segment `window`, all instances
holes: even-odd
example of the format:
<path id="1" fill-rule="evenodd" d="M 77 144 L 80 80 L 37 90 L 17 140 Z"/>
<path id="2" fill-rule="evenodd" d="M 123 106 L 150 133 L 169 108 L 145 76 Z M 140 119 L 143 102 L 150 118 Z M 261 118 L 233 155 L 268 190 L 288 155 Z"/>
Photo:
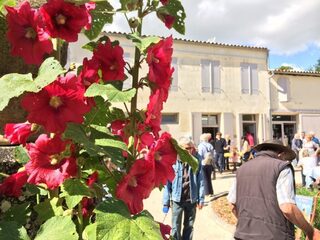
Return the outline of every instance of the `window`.
<path id="1" fill-rule="evenodd" d="M 243 63 L 241 65 L 241 92 L 244 94 L 259 94 L 259 84 L 258 73 L 257 64 L 253 64 Z"/>
<path id="2" fill-rule="evenodd" d="M 179 114 L 177 113 L 163 113 L 162 115 L 162 119 L 161 124 L 179 124 Z"/>
<path id="3" fill-rule="evenodd" d="M 242 121 L 255 121 L 256 119 L 255 115 L 249 114 L 243 114 L 242 117 Z"/>
<path id="4" fill-rule="evenodd" d="M 296 116 L 294 115 L 272 115 L 272 121 L 296 121 Z"/>
<path id="5" fill-rule="evenodd" d="M 172 60 L 172 66 L 174 69 L 174 71 L 172 75 L 172 81 L 170 90 L 173 91 L 178 91 L 178 61 L 176 57 L 173 57 Z"/>
<path id="6" fill-rule="evenodd" d="M 218 61 L 205 60 L 201 60 L 201 74 L 202 84 L 201 89 L 202 87 L 202 92 L 221 93 L 221 89 L 220 70 L 220 62 Z"/>
<path id="7" fill-rule="evenodd" d="M 129 77 L 123 82 L 123 89 L 125 90 L 131 88 L 132 88 L 132 77 L 129 73 L 127 76 Z M 130 63 L 130 64 L 132 63 L 132 59 L 130 57 L 130 53 L 126 52 L 124 54 L 124 61 Z"/>
<path id="8" fill-rule="evenodd" d="M 288 101 L 288 79 L 284 78 L 280 78 L 278 81 L 278 94 L 279 100 L 280 102 L 284 102 Z"/>
<path id="9" fill-rule="evenodd" d="M 211 127 L 218 126 L 218 116 L 216 115 L 202 115 L 202 126 L 205 127 Z"/>

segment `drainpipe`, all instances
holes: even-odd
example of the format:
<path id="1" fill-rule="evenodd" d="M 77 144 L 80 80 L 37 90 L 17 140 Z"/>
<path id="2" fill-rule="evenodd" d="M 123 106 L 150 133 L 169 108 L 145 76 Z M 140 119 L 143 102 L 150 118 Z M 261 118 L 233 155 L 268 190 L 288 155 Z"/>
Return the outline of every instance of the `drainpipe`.
<path id="1" fill-rule="evenodd" d="M 274 70 L 271 70 L 271 76 L 268 78 L 269 82 L 268 80 L 269 87 L 268 92 L 269 90 L 269 111 L 268 109 L 269 115 L 269 129 L 270 137 L 269 137 L 271 140 L 272 136 L 272 118 L 271 103 L 271 81 L 273 78 L 275 74 L 274 75 Z M 265 136 L 263 137 L 266 137 L 266 129 L 265 132 Z"/>

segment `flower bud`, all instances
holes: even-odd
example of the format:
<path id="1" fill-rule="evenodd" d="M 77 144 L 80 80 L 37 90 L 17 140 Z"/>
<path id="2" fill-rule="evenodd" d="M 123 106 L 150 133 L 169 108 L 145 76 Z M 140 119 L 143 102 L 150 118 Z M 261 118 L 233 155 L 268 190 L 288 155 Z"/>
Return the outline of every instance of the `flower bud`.
<path id="1" fill-rule="evenodd" d="M 131 17 L 129 20 L 129 26 L 132 28 L 137 28 L 138 27 L 140 23 L 139 19 L 135 17 Z"/>

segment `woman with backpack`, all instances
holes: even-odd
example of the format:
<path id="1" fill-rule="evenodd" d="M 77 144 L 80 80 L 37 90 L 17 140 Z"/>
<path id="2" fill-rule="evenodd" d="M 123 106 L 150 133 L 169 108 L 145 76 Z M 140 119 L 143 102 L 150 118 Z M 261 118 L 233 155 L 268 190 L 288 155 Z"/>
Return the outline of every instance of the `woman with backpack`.
<path id="1" fill-rule="evenodd" d="M 211 138 L 211 134 L 209 133 L 203 133 L 200 137 L 200 143 L 198 146 L 198 153 L 201 158 L 202 167 L 202 171 L 204 180 L 204 192 L 205 196 L 212 196 L 213 194 L 213 189 L 211 180 L 211 176 L 213 169 L 213 146 L 208 142 Z"/>

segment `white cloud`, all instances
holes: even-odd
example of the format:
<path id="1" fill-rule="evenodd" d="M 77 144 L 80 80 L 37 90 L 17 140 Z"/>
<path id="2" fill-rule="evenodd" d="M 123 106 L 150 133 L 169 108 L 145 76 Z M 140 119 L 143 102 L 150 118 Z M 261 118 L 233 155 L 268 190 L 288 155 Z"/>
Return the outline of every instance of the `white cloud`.
<path id="1" fill-rule="evenodd" d="M 144 25 L 144 33 L 148 34 L 173 35 L 179 37 L 197 40 L 204 40 L 213 39 L 218 42 L 251 45 L 261 45 L 270 49 L 272 54 L 287 55 L 293 54 L 306 49 L 309 45 L 320 46 L 320 32 L 319 28 L 320 16 L 319 12 L 320 8 L 320 0 L 284 0 L 280 1 L 276 0 L 188 0 L 182 0 L 187 15 L 186 24 L 186 36 L 181 36 L 173 31 L 168 31 L 160 21 L 155 19 L 155 15 L 146 18 Z M 119 31 L 128 31 L 128 27 L 124 27 L 124 18 L 116 18 L 114 22 L 116 23 L 116 27 L 112 27 L 112 30 Z"/>

